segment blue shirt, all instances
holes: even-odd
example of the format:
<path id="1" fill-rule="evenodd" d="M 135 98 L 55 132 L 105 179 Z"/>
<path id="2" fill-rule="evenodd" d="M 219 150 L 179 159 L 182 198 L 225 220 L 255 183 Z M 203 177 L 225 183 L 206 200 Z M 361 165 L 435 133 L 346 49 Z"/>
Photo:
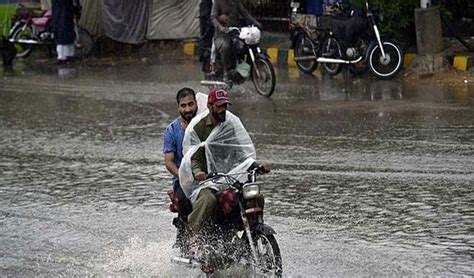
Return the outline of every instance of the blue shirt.
<path id="1" fill-rule="evenodd" d="M 174 153 L 175 157 L 175 163 L 179 169 L 183 156 L 183 145 L 182 147 L 183 142 L 185 129 L 181 128 L 181 122 L 180 118 L 176 118 L 173 122 L 169 124 L 165 130 L 164 135 L 163 153 Z"/>

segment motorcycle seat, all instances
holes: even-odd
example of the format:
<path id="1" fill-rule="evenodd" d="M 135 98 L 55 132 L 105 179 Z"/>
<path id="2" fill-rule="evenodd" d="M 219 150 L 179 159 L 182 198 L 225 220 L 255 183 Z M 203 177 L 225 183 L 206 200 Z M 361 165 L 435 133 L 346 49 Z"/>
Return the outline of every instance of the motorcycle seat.
<path id="1" fill-rule="evenodd" d="M 48 23 L 51 18 L 51 14 L 52 14 L 50 10 L 49 9 L 42 17 L 34 18 L 32 20 L 33 24 L 40 27 L 46 27 Z"/>

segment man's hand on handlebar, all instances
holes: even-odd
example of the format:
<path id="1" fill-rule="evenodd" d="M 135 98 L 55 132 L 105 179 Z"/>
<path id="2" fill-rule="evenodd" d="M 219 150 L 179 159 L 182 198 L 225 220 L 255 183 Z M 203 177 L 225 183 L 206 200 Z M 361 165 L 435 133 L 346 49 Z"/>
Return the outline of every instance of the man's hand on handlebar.
<path id="1" fill-rule="evenodd" d="M 265 162 L 261 162 L 258 167 L 258 171 L 263 174 L 268 173 L 270 172 L 272 168 L 272 164 L 270 162 L 266 162 L 265 160 Z"/>
<path id="2" fill-rule="evenodd" d="M 229 30 L 229 28 L 227 27 L 221 26 L 220 28 L 219 26 L 219 31 L 223 33 L 227 33 Z"/>
<path id="3" fill-rule="evenodd" d="M 205 173 L 206 172 L 201 171 L 197 172 L 194 176 L 195 180 L 200 181 L 198 182 L 203 181 L 206 179 L 207 179 L 207 174 Z"/>

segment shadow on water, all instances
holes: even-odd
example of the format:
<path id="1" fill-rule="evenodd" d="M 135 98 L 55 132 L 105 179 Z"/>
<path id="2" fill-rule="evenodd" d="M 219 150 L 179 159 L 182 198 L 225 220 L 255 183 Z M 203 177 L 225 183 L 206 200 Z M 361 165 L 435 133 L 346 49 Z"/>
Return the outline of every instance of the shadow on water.
<path id="1" fill-rule="evenodd" d="M 316 272 L 323 276 L 427 275 L 431 276 L 472 275 L 473 228 L 474 178 L 474 98 L 472 84 L 461 86 L 446 86 L 438 84 L 412 84 L 400 80 L 382 81 L 370 78 L 333 78 L 317 73 L 312 78 L 278 68 L 278 83 L 275 95 L 270 100 L 254 94 L 251 83 L 232 89 L 232 111 L 239 115 L 256 145 L 259 158 L 274 163 L 274 172 L 260 179 L 264 182 L 266 221 L 276 229 L 283 254 L 285 275 L 313 276 Z M 109 65 L 97 66 L 77 65 L 58 77 L 58 66 L 50 65 L 40 69 L 16 68 L 14 74 L 3 78 L 0 90 L 0 176 L 2 236 L 2 272 L 13 275 L 88 274 L 199 275 L 186 270 L 176 271 L 167 261 L 174 232 L 170 224 L 172 215 L 166 211 L 169 176 L 163 164 L 161 151 L 163 130 L 176 116 L 175 91 L 186 84 L 205 91 L 198 83 L 200 75 L 198 66 L 186 63 L 151 65 Z"/>

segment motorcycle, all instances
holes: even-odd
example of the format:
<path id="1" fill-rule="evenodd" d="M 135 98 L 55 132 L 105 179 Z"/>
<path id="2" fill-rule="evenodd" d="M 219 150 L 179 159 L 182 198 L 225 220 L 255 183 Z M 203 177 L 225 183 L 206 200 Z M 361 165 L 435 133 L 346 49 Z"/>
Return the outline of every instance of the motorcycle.
<path id="1" fill-rule="evenodd" d="M 267 55 L 261 49 L 259 45 L 261 33 L 257 27 L 241 27 L 243 28 L 232 27 L 228 28 L 228 34 L 232 37 L 235 56 L 235 66 L 229 71 L 228 76 L 229 80 L 224 80 L 222 66 L 220 62 L 212 63 L 204 67 L 205 75 L 205 80 L 200 81 L 202 85 L 207 86 L 211 88 L 218 87 L 230 89 L 235 84 L 241 84 L 248 80 L 252 80 L 258 94 L 269 97 L 273 94 L 275 88 L 276 82 L 275 72 L 272 64 Z M 213 45 L 211 57 L 215 55 L 214 44 Z M 219 56 L 210 60 L 214 60 L 219 61 Z"/>
<path id="2" fill-rule="evenodd" d="M 32 53 L 34 47 L 38 45 L 42 45 L 46 46 L 49 52 L 50 56 L 54 56 L 55 50 L 55 43 L 54 34 L 52 30 L 52 11 L 50 10 L 43 12 L 38 15 L 34 14 L 31 9 L 20 6 L 13 18 L 13 26 L 9 33 L 9 39 L 15 46 L 17 50 L 16 58 L 25 58 Z M 78 24 L 74 24 L 75 26 L 75 57 L 81 59 L 89 56 L 93 48 L 94 42 L 92 37 L 87 30 Z M 75 18 L 75 23 L 78 21 Z"/>
<path id="3" fill-rule="evenodd" d="M 314 36 L 307 28 L 298 23 L 298 13 L 299 3 L 291 2 L 292 12 L 291 19 L 294 38 L 292 42 L 294 50 L 295 61 L 299 69 L 305 73 L 311 74 L 316 68 L 318 63 L 321 63 L 325 71 L 332 75 L 338 74 L 341 70 L 343 65 L 360 65 L 365 68 L 366 65 L 375 76 L 381 79 L 388 79 L 392 78 L 401 70 L 403 63 L 403 52 L 398 44 L 394 41 L 382 38 L 377 25 L 378 17 L 370 10 L 368 1 L 366 0 L 364 14 L 359 17 L 354 16 L 350 13 L 346 13 L 345 18 L 341 20 L 326 20 L 326 25 L 335 25 L 323 27 L 321 22 L 326 18 L 318 19 L 316 31 Z M 345 40 L 340 38 L 339 34 L 334 31 L 334 26 L 344 29 L 339 33 L 348 33 L 348 28 L 354 28 L 355 30 L 350 30 L 357 39 L 351 39 Z"/>
<path id="4" fill-rule="evenodd" d="M 203 272 L 212 273 L 218 270 L 227 268 L 235 264 L 243 265 L 256 272 L 266 275 L 282 276 L 282 260 L 279 246 L 275 237 L 276 232 L 269 226 L 263 223 L 263 197 L 261 193 L 261 184 L 255 181 L 257 176 L 262 171 L 258 167 L 246 172 L 248 179 L 244 184 L 234 177 L 244 173 L 232 174 L 214 174 L 200 184 L 204 185 L 210 182 L 228 189 L 216 193 L 217 207 L 215 218 L 215 227 L 207 234 L 215 236 L 207 236 L 202 247 L 204 252 L 202 256 L 198 257 L 188 256 L 184 253 L 181 257 L 172 257 L 172 262 L 186 265 L 193 268 L 200 268 Z M 176 212 L 174 208 L 178 206 L 172 192 L 168 192 L 172 202 L 170 210 Z M 179 222 L 181 218 L 175 218 L 173 223 Z"/>

